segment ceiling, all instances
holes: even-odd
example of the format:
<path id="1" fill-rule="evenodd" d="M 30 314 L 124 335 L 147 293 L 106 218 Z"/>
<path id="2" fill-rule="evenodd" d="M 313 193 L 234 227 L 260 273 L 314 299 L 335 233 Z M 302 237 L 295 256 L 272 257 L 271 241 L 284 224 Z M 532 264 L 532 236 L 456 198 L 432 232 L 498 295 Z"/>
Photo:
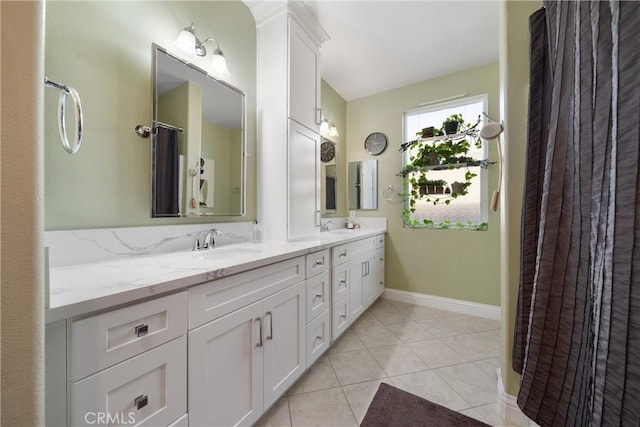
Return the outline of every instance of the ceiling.
<path id="1" fill-rule="evenodd" d="M 498 17 L 499 1 L 390 1 L 367 1 L 308 0 L 304 2 L 316 17 L 331 39 L 322 45 L 322 78 L 347 101 L 459 71 L 498 61 Z"/>

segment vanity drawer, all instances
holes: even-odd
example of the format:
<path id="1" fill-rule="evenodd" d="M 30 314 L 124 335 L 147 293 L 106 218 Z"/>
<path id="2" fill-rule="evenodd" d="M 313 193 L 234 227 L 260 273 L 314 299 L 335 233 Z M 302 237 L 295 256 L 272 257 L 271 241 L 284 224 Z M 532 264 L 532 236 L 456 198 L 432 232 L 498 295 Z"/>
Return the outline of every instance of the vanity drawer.
<path id="1" fill-rule="evenodd" d="M 326 310 L 324 313 L 307 325 L 306 330 L 306 345 L 307 367 L 311 366 L 329 347 L 331 340 L 331 332 L 330 323 L 331 319 L 330 314 L 330 310 Z"/>
<path id="2" fill-rule="evenodd" d="M 71 322 L 70 368 L 72 381 L 78 380 L 171 340 L 186 333 L 187 317 L 187 292 L 176 294 L 144 302 L 84 319 Z"/>
<path id="3" fill-rule="evenodd" d="M 325 271 L 326 272 L 306 280 L 306 321 L 309 322 L 328 309 L 330 305 L 330 295 L 329 272 Z"/>
<path id="4" fill-rule="evenodd" d="M 349 243 L 337 246 L 332 248 L 332 266 L 334 267 L 349 261 L 350 256 Z"/>
<path id="5" fill-rule="evenodd" d="M 379 248 L 383 248 L 385 244 L 385 235 L 383 234 L 376 236 L 376 247 Z"/>
<path id="6" fill-rule="evenodd" d="M 332 341 L 334 341 L 348 328 L 350 323 L 349 308 L 349 299 L 350 298 L 346 297 L 333 304 L 332 311 Z"/>
<path id="7" fill-rule="evenodd" d="M 325 249 L 311 254 L 306 255 L 306 278 L 312 277 L 328 270 L 330 267 L 329 249 Z"/>
<path id="8" fill-rule="evenodd" d="M 149 426 L 168 425 L 186 413 L 187 376 L 186 353 L 186 335 L 172 341 L 75 383 L 71 384 L 71 425 L 75 426 L 101 424 L 98 417 L 110 417 L 111 424 L 124 425 L 140 425 Z"/>
<path id="9" fill-rule="evenodd" d="M 353 259 L 353 257 L 372 251 L 376 249 L 377 239 L 376 235 L 375 237 L 371 237 L 355 241 L 350 243 L 350 252 L 349 256 Z"/>
<path id="10" fill-rule="evenodd" d="M 193 329 L 203 324 L 232 312 L 295 284 L 305 280 L 305 257 L 299 257 L 227 277 L 194 287 L 189 289 L 189 329 Z"/>
<path id="11" fill-rule="evenodd" d="M 332 302 L 336 303 L 335 302 L 349 294 L 349 263 L 332 268 Z"/>

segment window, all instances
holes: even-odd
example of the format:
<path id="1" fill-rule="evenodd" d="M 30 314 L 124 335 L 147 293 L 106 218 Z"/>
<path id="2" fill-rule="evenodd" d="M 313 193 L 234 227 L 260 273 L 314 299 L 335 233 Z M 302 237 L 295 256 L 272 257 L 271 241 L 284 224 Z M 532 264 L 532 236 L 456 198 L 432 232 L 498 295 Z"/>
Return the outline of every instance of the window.
<path id="1" fill-rule="evenodd" d="M 487 144 L 480 141 L 478 134 L 482 124 L 480 119 L 486 108 L 486 95 L 483 95 L 429 106 L 409 111 L 404 113 L 404 142 L 403 169 L 405 201 L 404 218 L 405 227 L 422 228 L 486 230 L 488 212 L 487 189 Z M 464 123 L 455 134 L 447 133 L 438 136 L 445 120 L 455 114 L 464 119 Z M 429 131 L 430 126 L 435 128 L 435 136 L 427 136 Z"/>

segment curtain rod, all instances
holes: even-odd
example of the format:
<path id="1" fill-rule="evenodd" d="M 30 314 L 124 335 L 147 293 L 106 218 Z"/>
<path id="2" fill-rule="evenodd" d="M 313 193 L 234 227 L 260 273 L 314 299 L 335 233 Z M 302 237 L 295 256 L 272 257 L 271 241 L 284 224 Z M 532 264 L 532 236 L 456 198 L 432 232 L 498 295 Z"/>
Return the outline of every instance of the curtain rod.
<path id="1" fill-rule="evenodd" d="M 442 102 L 456 99 L 461 98 L 462 98 L 468 95 L 468 93 L 463 93 L 461 94 L 449 97 L 443 98 L 425 102 L 418 104 L 419 107 L 428 105 Z"/>

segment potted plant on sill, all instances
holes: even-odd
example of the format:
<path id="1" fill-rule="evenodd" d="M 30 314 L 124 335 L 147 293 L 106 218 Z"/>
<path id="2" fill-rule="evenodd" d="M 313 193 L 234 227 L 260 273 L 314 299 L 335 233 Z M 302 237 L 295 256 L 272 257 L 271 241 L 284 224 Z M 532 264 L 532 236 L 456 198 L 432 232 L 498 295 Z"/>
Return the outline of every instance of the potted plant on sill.
<path id="1" fill-rule="evenodd" d="M 460 127 L 464 125 L 464 120 L 461 115 L 456 114 L 452 114 L 443 122 L 442 127 L 442 131 L 447 135 L 452 135 L 457 134 Z"/>

